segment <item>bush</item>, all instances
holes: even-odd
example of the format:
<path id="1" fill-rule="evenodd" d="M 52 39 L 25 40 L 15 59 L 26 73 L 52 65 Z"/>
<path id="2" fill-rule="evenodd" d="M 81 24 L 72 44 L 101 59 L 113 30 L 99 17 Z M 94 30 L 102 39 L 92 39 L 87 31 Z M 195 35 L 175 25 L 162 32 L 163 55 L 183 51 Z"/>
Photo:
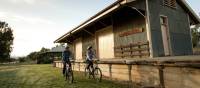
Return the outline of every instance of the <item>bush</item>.
<path id="1" fill-rule="evenodd" d="M 19 57 L 18 59 L 20 63 L 23 62 L 27 61 L 26 60 L 26 57 Z"/>

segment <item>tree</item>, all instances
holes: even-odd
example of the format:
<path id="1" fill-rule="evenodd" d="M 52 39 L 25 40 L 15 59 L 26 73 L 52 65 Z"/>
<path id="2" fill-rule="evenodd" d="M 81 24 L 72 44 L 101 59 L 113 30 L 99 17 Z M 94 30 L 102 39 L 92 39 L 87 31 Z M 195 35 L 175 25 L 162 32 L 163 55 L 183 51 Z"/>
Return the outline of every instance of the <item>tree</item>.
<path id="1" fill-rule="evenodd" d="M 32 52 L 25 57 L 26 58 L 21 58 L 21 62 L 24 62 L 22 61 L 27 62 L 31 62 L 44 63 L 50 63 L 53 61 L 50 59 L 50 55 L 49 55 L 45 53 L 51 50 L 43 47 L 42 47 L 40 51 L 36 51 Z"/>
<path id="2" fill-rule="evenodd" d="M 23 62 L 27 61 L 26 60 L 26 57 L 19 57 L 18 60 L 20 63 Z"/>
<path id="3" fill-rule="evenodd" d="M 196 25 L 191 29 L 192 31 L 192 37 L 193 47 L 196 47 L 197 46 L 199 41 L 200 41 L 200 29 L 199 31 L 200 25 Z"/>
<path id="4" fill-rule="evenodd" d="M 12 52 L 12 48 L 14 37 L 13 36 L 13 32 L 11 28 L 11 26 L 10 28 L 6 22 L 1 22 L 0 20 L 0 62 L 2 62 L 9 61 L 11 50 Z"/>
<path id="5" fill-rule="evenodd" d="M 40 51 L 39 52 L 43 53 L 51 50 L 43 47 L 42 47 Z"/>
<path id="6" fill-rule="evenodd" d="M 32 52 L 28 55 L 27 56 L 27 60 L 32 60 L 33 61 L 37 60 L 37 59 L 39 56 L 39 52 Z"/>

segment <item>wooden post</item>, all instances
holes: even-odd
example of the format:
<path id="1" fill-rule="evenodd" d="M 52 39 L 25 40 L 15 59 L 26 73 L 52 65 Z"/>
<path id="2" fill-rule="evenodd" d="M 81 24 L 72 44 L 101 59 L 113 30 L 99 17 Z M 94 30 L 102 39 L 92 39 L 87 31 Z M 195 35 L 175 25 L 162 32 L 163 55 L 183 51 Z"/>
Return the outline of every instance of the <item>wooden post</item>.
<path id="1" fill-rule="evenodd" d="M 128 72 L 129 80 L 130 84 L 132 81 L 132 76 L 131 72 L 132 68 L 132 65 L 127 65 L 128 67 Z"/>
<path id="2" fill-rule="evenodd" d="M 164 66 L 160 65 L 162 66 L 158 66 L 159 73 L 159 77 L 160 85 L 159 83 L 160 88 L 165 88 L 164 79 L 164 73 L 163 72 Z"/>
<path id="3" fill-rule="evenodd" d="M 109 66 L 109 75 L 112 80 L 112 64 L 108 64 Z"/>
<path id="4" fill-rule="evenodd" d="M 124 56 L 123 51 L 123 47 L 121 45 L 121 51 L 122 57 L 121 55 L 122 59 Z"/>
<path id="5" fill-rule="evenodd" d="M 133 50 L 132 45 L 131 43 L 130 46 L 130 55 L 132 59 L 133 57 L 133 53 L 132 48 Z"/>
<path id="6" fill-rule="evenodd" d="M 149 0 L 144 0 L 146 1 L 145 5 L 146 3 L 146 15 L 145 19 L 146 23 L 147 37 L 147 39 L 149 42 L 149 50 L 150 48 L 149 52 L 150 50 L 150 56 L 151 58 L 155 56 L 153 56 L 153 51 L 152 38 L 151 31 L 150 18 L 149 5 Z"/>
<path id="7" fill-rule="evenodd" d="M 150 54 L 149 42 L 147 42 L 147 49 L 148 56 L 149 58 Z"/>
<path id="8" fill-rule="evenodd" d="M 138 45 L 139 55 L 140 59 L 142 56 L 141 52 L 140 48 L 141 50 L 141 45 L 140 44 Z"/>
<path id="9" fill-rule="evenodd" d="M 78 67 L 80 72 L 80 62 L 78 62 Z"/>

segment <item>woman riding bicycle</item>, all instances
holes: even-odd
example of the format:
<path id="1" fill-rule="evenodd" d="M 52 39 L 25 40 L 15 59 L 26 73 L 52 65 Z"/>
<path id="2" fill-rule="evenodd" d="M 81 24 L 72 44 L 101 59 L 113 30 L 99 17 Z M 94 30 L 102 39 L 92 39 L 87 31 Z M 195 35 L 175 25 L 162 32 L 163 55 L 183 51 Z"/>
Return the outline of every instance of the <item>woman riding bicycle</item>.
<path id="1" fill-rule="evenodd" d="M 96 62 L 97 61 L 99 60 L 95 60 L 95 54 L 93 50 L 92 51 L 92 46 L 88 46 L 87 49 L 86 57 L 86 61 L 87 65 L 85 69 L 85 76 L 90 78 L 91 76 L 99 82 L 101 82 L 102 77 L 102 73 L 100 68 L 98 66 Z M 93 64 L 93 63 L 95 63 L 94 67 Z"/>
<path id="2" fill-rule="evenodd" d="M 93 60 L 95 56 L 95 54 L 92 49 L 92 46 L 88 46 L 87 49 L 86 57 L 87 69 L 89 69 L 90 65 L 93 69 Z"/>

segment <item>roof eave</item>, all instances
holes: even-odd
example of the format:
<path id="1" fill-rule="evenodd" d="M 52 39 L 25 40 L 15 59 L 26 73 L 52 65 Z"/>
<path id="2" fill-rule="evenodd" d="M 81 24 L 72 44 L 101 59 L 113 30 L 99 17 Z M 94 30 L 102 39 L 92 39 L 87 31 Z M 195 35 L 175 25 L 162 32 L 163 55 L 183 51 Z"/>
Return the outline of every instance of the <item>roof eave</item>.
<path id="1" fill-rule="evenodd" d="M 54 43 L 61 43 L 61 42 L 63 39 L 68 37 L 69 36 L 71 35 L 69 34 L 76 32 L 78 30 L 79 30 L 84 27 L 93 22 L 99 19 L 112 11 L 120 7 L 122 3 L 123 4 L 124 4 L 128 1 L 124 0 L 117 0 L 117 1 L 110 5 L 109 6 L 98 13 L 91 17 L 87 20 L 82 23 L 78 26 L 74 28 L 70 31 L 60 37 L 56 40 L 55 39 Z"/>
<path id="2" fill-rule="evenodd" d="M 182 2 L 186 7 L 194 18 L 195 21 L 196 19 L 196 24 L 200 24 L 200 18 L 199 17 L 193 10 L 187 3 L 185 0 L 181 0 Z"/>

